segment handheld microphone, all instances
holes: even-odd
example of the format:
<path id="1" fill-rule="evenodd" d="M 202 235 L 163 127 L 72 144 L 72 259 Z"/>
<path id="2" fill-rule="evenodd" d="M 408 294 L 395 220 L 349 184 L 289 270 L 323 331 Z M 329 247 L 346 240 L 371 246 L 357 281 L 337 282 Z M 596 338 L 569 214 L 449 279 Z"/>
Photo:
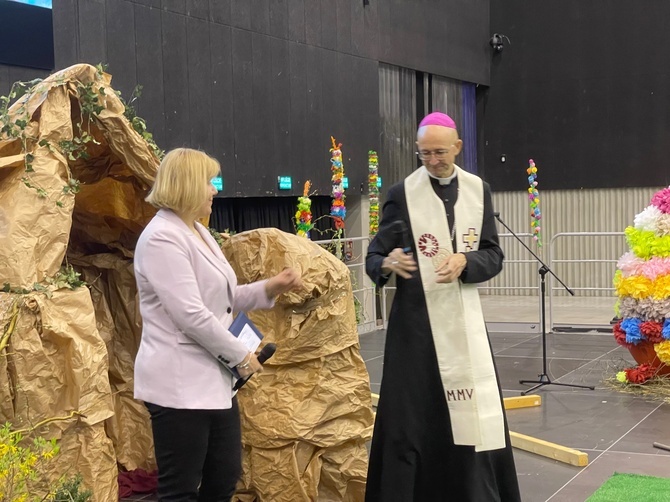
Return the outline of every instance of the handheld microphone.
<path id="1" fill-rule="evenodd" d="M 394 224 L 396 228 L 395 231 L 396 235 L 399 236 L 400 240 L 402 244 L 402 249 L 404 253 L 411 253 L 412 250 L 410 237 L 409 235 L 409 231 L 406 224 L 403 220 L 395 220 Z"/>
<path id="2" fill-rule="evenodd" d="M 276 350 L 276 345 L 273 343 L 269 343 L 265 345 L 259 354 L 257 359 L 260 364 L 264 364 L 267 360 L 273 356 Z M 233 390 L 239 390 L 251 377 L 253 374 L 243 378 L 238 379 L 233 388 Z"/>

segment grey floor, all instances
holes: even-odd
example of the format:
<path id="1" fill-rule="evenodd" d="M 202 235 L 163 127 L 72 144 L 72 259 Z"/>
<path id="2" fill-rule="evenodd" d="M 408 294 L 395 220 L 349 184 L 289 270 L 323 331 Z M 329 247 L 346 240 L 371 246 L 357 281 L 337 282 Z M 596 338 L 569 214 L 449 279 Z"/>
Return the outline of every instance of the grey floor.
<path id="1" fill-rule="evenodd" d="M 627 351 L 617 346 L 610 334 L 590 333 L 552 334 L 548 336 L 547 351 L 548 358 L 547 371 L 552 381 L 597 386 L 595 391 L 576 389 L 550 385 L 534 392 L 542 396 L 542 406 L 535 408 L 511 410 L 507 412 L 510 430 L 583 451 L 589 455 L 589 466 L 579 468 L 519 450 L 514 451 L 518 477 L 524 502 L 584 502 L 614 471 L 670 477 L 670 453 L 652 447 L 653 441 L 670 444 L 670 405 L 610 390 L 602 381 L 615 373 L 617 368 L 633 364 Z M 519 379 L 535 379 L 542 370 L 540 334 L 489 333 L 505 397 L 518 395 L 529 386 L 519 385 Z M 378 392 L 381 381 L 385 332 L 381 331 L 361 335 L 361 349 L 368 368 L 373 392 Z"/>
<path id="2" fill-rule="evenodd" d="M 591 331 L 551 334 L 547 336 L 547 373 L 554 382 L 596 386 L 594 391 L 550 385 L 533 392 L 542 395 L 542 406 L 535 408 L 519 409 L 507 411 L 510 430 L 583 451 L 589 455 L 589 466 L 580 468 L 515 449 L 516 468 L 524 502 L 583 502 L 615 471 L 670 477 L 670 453 L 652 447 L 654 441 L 670 445 L 670 404 L 611 390 L 602 382 L 626 366 L 634 364 L 627 350 L 617 346 L 611 334 Z M 527 386 L 519 384 L 519 379 L 535 379 L 542 371 L 541 338 L 534 320 L 539 319 L 539 306 L 536 298 L 482 297 L 487 322 L 501 331 L 491 331 L 490 337 L 505 397 L 518 396 Z M 578 299 L 558 299 L 553 302 L 552 314 L 554 322 L 563 326 L 607 326 L 612 316 L 613 299 L 582 298 Z M 383 368 L 384 330 L 377 330 L 360 335 L 361 352 L 369 372 L 372 392 L 379 393 Z M 153 500 L 152 496 L 127 500 Z"/>

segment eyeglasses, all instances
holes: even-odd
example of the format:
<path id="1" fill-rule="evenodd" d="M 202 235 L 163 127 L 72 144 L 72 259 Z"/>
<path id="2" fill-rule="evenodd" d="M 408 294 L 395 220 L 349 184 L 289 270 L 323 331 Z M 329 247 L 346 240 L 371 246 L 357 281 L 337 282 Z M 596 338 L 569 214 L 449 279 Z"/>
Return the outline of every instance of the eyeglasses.
<path id="1" fill-rule="evenodd" d="M 430 151 L 424 150 L 415 152 L 419 159 L 424 161 L 429 160 L 434 156 L 438 160 L 444 160 L 449 153 L 449 149 L 438 149 L 440 150 Z"/>

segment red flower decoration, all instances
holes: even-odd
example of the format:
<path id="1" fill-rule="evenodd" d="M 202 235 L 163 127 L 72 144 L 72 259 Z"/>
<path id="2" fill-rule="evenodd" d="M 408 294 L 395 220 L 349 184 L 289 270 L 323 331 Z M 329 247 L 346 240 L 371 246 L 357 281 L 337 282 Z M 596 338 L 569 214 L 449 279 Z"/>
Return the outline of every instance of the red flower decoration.
<path id="1" fill-rule="evenodd" d="M 342 229 L 345 227 L 343 219 L 339 217 L 335 217 L 333 218 L 334 220 L 335 228 L 338 230 Z M 625 333 L 624 336 L 625 338 Z"/>
<path id="2" fill-rule="evenodd" d="M 613 328 L 613 332 L 615 339 L 618 344 L 628 348 L 633 345 L 626 342 L 626 335 L 625 331 L 621 327 L 621 320 L 615 324 Z"/>
<path id="3" fill-rule="evenodd" d="M 656 372 L 655 368 L 654 368 L 647 364 L 642 364 L 635 368 L 629 368 L 625 370 L 629 382 L 637 384 L 643 384 L 654 376 Z"/>
<path id="4" fill-rule="evenodd" d="M 657 322 L 648 321 L 641 323 L 640 328 L 641 333 L 652 343 L 658 343 L 663 341 L 662 332 L 662 324 Z"/>

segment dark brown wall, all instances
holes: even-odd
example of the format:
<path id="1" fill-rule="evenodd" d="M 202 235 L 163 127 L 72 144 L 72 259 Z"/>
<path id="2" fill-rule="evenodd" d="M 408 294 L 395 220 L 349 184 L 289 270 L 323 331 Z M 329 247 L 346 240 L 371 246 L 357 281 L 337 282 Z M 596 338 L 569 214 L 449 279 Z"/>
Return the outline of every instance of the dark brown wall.
<path id="1" fill-rule="evenodd" d="M 277 175 L 293 176 L 294 194 L 301 193 L 304 180 L 311 179 L 321 195 L 330 193 L 329 147 L 331 134 L 342 144 L 351 191 L 367 183 L 367 151 L 379 148 L 379 61 L 460 79 L 487 84 L 489 77 L 488 22 L 489 0 L 369 0 L 369 6 L 362 0 L 58 0 L 53 9 L 56 65 L 59 69 L 79 62 L 108 63 L 113 85 L 127 97 L 137 83 L 145 87 L 137 109 L 163 149 L 185 146 L 204 149 L 222 161 L 225 184 L 223 196 L 289 195 L 277 190 Z"/>
<path id="2" fill-rule="evenodd" d="M 492 0 L 491 5 L 491 30 L 508 35 L 512 43 L 493 59 L 491 88 L 481 100 L 484 132 L 479 159 L 484 161 L 486 178 L 496 190 L 524 190 L 527 186 L 525 170 L 529 158 L 533 158 L 540 168 L 538 181 L 543 189 L 596 188 L 669 185 L 670 177 L 667 160 L 670 156 L 670 71 L 667 38 L 670 3 L 663 0 L 649 0 L 638 5 L 627 0 L 546 0 L 539 2 L 520 0 Z M 503 152 L 508 160 L 504 165 L 499 160 Z"/>

